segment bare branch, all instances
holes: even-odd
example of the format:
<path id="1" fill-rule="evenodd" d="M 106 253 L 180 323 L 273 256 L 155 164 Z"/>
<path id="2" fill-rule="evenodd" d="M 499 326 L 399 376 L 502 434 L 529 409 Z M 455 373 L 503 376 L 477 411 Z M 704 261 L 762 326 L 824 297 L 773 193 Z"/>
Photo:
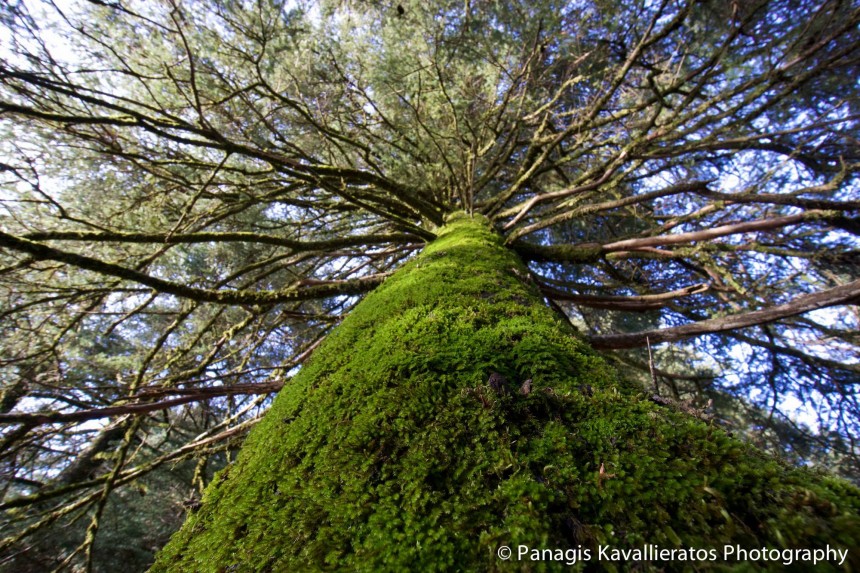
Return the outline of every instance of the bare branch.
<path id="1" fill-rule="evenodd" d="M 742 314 L 711 319 L 676 327 L 630 334 L 619 334 L 588 337 L 594 349 L 613 350 L 646 346 L 648 338 L 653 344 L 676 341 L 705 334 L 710 334 L 765 324 L 814 310 L 835 306 L 860 304 L 860 279 L 850 283 L 820 292 L 801 296 L 788 303 Z"/>

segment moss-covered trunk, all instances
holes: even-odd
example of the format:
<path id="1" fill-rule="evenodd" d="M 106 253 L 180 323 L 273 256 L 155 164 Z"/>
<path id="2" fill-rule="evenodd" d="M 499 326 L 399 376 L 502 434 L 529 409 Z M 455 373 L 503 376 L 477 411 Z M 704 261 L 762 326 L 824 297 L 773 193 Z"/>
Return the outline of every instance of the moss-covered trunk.
<path id="1" fill-rule="evenodd" d="M 538 292 L 524 280 L 527 271 L 482 220 L 461 216 L 448 224 L 422 254 L 367 297 L 317 351 L 308 365 L 278 396 L 270 412 L 249 437 L 236 463 L 223 472 L 208 489 L 203 504 L 161 553 L 153 571 L 292 571 L 571 570 L 563 561 L 531 562 L 532 553 L 518 557 L 520 544 L 533 549 L 580 549 L 563 557 L 593 567 L 629 567 L 598 552 L 599 546 L 714 549 L 721 558 L 724 545 L 851 549 L 844 566 L 858 567 L 860 492 L 838 480 L 787 467 L 730 438 L 717 427 L 655 403 L 618 381 L 617 375 L 544 305 Z M 674 561 L 656 561 L 656 566 L 679 570 L 692 563 L 676 552 Z M 514 556 L 505 562 L 496 555 L 500 546 L 511 546 Z"/>

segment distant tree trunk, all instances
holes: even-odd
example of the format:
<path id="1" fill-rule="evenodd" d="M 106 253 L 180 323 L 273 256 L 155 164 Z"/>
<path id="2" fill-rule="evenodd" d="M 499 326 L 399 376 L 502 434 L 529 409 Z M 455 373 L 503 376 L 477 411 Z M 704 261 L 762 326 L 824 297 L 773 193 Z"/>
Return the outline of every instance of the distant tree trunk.
<path id="1" fill-rule="evenodd" d="M 545 304 L 521 262 L 479 216 L 455 215 L 423 253 L 366 297 L 322 345 L 297 377 L 283 388 L 263 422 L 251 433 L 236 463 L 224 470 L 208 489 L 202 504 L 160 554 L 152 572 L 295 571 L 570 570 L 562 561 L 539 564 L 517 558 L 520 544 L 533 549 L 580 549 L 579 559 L 598 565 L 598 546 L 716 549 L 721 557 L 723 545 L 850 549 L 846 563 L 860 568 L 860 490 L 846 483 L 783 464 L 730 437 L 718 427 L 669 404 L 659 404 L 625 381 L 584 343 Z M 501 545 L 513 548 L 509 562 L 496 556 Z M 654 562 L 656 567 L 683 568 L 684 561 Z"/>

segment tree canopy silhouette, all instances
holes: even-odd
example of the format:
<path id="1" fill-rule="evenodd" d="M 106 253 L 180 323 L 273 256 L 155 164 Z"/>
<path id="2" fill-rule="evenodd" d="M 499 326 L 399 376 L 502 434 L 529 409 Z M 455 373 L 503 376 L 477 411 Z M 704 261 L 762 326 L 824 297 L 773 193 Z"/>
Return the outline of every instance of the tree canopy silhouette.
<path id="1" fill-rule="evenodd" d="M 713 416 L 756 443 L 857 476 L 858 384 L 857 340 L 860 291 L 858 236 L 860 8 L 844 0 L 483 2 L 461 2 L 95 1 L 65 4 L 33 1 L 0 6 L 0 203 L 0 453 L 8 534 L 2 549 L 16 551 L 47 528 L 86 516 L 86 534 L 56 567 L 91 558 L 100 520 L 113 494 L 180 460 L 197 460 L 196 489 L 235 446 L 309 355 L 355 305 L 431 241 L 453 212 L 485 217 L 528 267 L 527 281 L 596 348 L 657 397 Z"/>

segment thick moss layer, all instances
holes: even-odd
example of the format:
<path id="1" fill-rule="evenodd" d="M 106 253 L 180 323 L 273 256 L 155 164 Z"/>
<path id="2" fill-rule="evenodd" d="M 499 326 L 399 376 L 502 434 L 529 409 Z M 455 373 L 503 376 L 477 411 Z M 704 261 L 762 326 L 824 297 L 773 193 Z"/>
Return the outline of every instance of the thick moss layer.
<path id="1" fill-rule="evenodd" d="M 313 571 L 572 570 L 562 562 L 501 561 L 495 553 L 500 546 L 591 550 L 590 568 L 627 568 L 632 564 L 597 562 L 599 544 L 628 549 L 654 543 L 662 548 L 783 547 L 851 547 L 845 567 L 860 568 L 860 492 L 842 481 L 788 467 L 731 438 L 714 426 L 654 403 L 627 386 L 545 306 L 536 290 L 527 283 L 525 268 L 482 220 L 459 217 L 449 223 L 423 254 L 369 295 L 328 339 L 293 382 L 281 392 L 264 421 L 251 433 L 236 463 L 221 474 L 207 491 L 203 504 L 160 554 L 152 572 Z M 661 562 L 654 566 L 680 570 L 692 564 Z M 501 385 L 487 383 L 493 371 L 507 378 Z M 519 386 L 531 378 L 532 391 L 523 396 Z M 697 569 L 723 566 L 705 561 Z"/>

